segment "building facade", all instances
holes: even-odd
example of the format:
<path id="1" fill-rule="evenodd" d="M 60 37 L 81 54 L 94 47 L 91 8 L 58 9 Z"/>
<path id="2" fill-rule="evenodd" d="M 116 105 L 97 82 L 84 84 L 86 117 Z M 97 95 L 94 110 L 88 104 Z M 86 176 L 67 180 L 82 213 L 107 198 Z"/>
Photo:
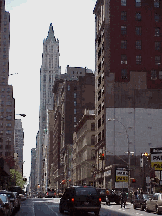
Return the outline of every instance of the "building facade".
<path id="1" fill-rule="evenodd" d="M 135 166 L 139 167 L 141 153 L 149 152 L 151 147 L 159 147 L 161 142 L 161 130 L 160 117 L 162 112 L 161 108 L 162 100 L 162 88 L 161 43 L 161 24 L 160 19 L 162 15 L 161 10 L 161 1 L 148 0 L 144 1 L 138 0 L 122 1 L 97 0 L 94 10 L 96 26 L 96 36 L 95 40 L 96 52 L 96 67 L 95 80 L 96 88 L 95 97 L 96 119 L 96 139 L 97 159 L 100 152 L 104 152 L 106 156 L 104 163 L 98 164 L 98 168 L 101 174 L 96 180 L 101 186 L 104 186 L 104 167 L 118 163 L 124 163 L 119 156 L 126 160 L 129 166 Z M 140 174 L 131 171 L 131 178 Z M 132 157 L 130 152 L 134 152 Z"/>
<path id="2" fill-rule="evenodd" d="M 32 196 L 36 193 L 37 189 L 36 178 L 36 148 L 32 148 L 31 151 L 31 166 L 30 181 L 29 179 L 30 183 L 30 188 L 31 196 Z"/>
<path id="3" fill-rule="evenodd" d="M 82 117 L 85 109 L 93 110 L 94 108 L 95 81 L 95 77 L 92 71 L 88 70 L 88 72 L 86 68 L 72 67 L 67 66 L 67 74 L 61 74 L 61 76 L 57 78 L 54 84 L 53 90 L 54 96 L 54 120 L 55 130 L 54 134 L 57 134 L 54 140 L 54 146 L 56 153 L 53 157 L 53 165 L 54 169 L 53 173 L 57 173 L 53 177 L 58 179 L 53 180 L 55 185 L 56 189 L 64 191 L 64 187 L 69 185 L 72 178 L 72 155 L 73 137 L 73 133 L 76 126 L 79 121 Z M 56 186 L 59 185 L 59 188 Z"/>
<path id="4" fill-rule="evenodd" d="M 94 172 L 96 167 L 95 148 L 95 117 L 94 110 L 85 110 L 85 112 L 82 118 L 78 123 L 73 134 L 73 148 L 72 169 L 72 177 L 71 181 L 72 185 L 84 185 L 95 186 L 94 179 Z"/>
<path id="5" fill-rule="evenodd" d="M 17 170 L 22 174 L 23 177 L 23 154 L 24 138 L 24 133 L 23 131 L 21 119 L 15 119 L 15 123 L 14 138 L 14 150 L 16 163 L 17 167 L 16 166 Z"/>
<path id="6" fill-rule="evenodd" d="M 15 105 L 15 101 L 13 97 L 13 87 L 10 85 L 8 85 L 9 67 L 9 57 L 10 35 L 10 13 L 5 11 L 5 1 L 0 1 L 0 157 L 4 157 L 10 168 L 15 166 L 14 165 L 14 127 Z"/>
<path id="7" fill-rule="evenodd" d="M 43 153 L 42 148 L 44 144 L 44 138 L 46 133 L 47 125 L 47 110 L 52 110 L 53 108 L 53 96 L 52 89 L 56 74 L 59 75 L 61 71 L 61 69 L 59 65 L 59 40 L 55 38 L 52 24 L 51 22 L 49 29 L 47 38 L 43 41 L 42 65 L 40 71 L 40 101 L 39 122 L 39 147 L 38 145 L 39 151 L 39 180 L 38 180 L 41 187 L 42 189 L 42 181 L 44 178 L 42 171 L 42 161 Z"/>

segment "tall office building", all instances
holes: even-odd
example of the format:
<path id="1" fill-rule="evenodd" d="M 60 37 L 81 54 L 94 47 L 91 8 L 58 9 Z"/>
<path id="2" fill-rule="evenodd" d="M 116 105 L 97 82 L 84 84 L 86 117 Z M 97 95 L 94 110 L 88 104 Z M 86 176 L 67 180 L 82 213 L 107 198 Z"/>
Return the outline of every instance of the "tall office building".
<path id="1" fill-rule="evenodd" d="M 162 99 L 162 70 L 161 61 L 162 57 L 161 50 L 161 42 L 162 36 L 161 32 L 162 26 L 161 20 L 162 14 L 161 12 L 162 2 L 157 0 L 147 0 L 143 1 L 139 0 L 97 0 L 94 10 L 96 26 L 95 42 L 96 52 L 95 58 L 96 60 L 96 71 L 95 78 L 96 88 L 95 97 L 96 119 L 96 141 L 97 159 L 100 153 L 105 153 L 107 159 L 103 161 L 97 161 L 97 166 L 100 175 L 96 175 L 96 181 L 101 187 L 104 183 L 104 168 L 110 165 L 115 164 L 124 163 L 121 157 L 131 166 L 139 165 L 141 153 L 150 152 L 150 147 L 157 147 L 161 146 L 162 139 L 161 135 Z M 139 169 L 131 171 L 131 175 L 137 176 L 140 183 L 140 178 Z M 111 177 L 105 181 L 115 188 L 115 185 L 111 185 Z M 134 152 L 132 156 L 128 157 L 128 152 Z"/>
<path id="2" fill-rule="evenodd" d="M 15 138 L 14 143 L 14 149 L 15 157 L 17 168 L 22 175 L 23 177 L 23 154 L 24 138 L 24 133 L 23 131 L 21 119 L 15 119 L 15 128 L 14 133 L 15 131 L 14 138 Z"/>
<path id="3" fill-rule="evenodd" d="M 41 183 L 43 178 L 42 173 L 42 150 L 44 143 L 44 138 L 46 133 L 47 125 L 47 115 L 48 111 L 46 110 L 52 110 L 53 108 L 53 96 L 52 89 L 55 78 L 55 76 L 60 74 L 61 72 L 61 68 L 59 65 L 59 40 L 55 38 L 52 23 L 51 23 L 49 28 L 48 35 L 46 39 L 44 39 L 43 44 L 42 65 L 40 71 L 40 102 L 39 123 L 39 158 L 40 156 L 39 162 L 40 160 L 39 169 L 39 183 L 42 187 L 42 183 Z"/>
<path id="4" fill-rule="evenodd" d="M 14 124 L 15 106 L 15 102 L 13 96 L 13 87 L 10 85 L 8 85 L 9 67 L 9 57 L 10 35 L 10 13 L 5 11 L 5 1 L 0 0 L 0 157 L 3 157 L 8 163 L 10 167 L 14 167 L 14 161 L 13 163 L 14 155 Z"/>
<path id="5" fill-rule="evenodd" d="M 31 195 L 35 195 L 36 189 L 37 191 L 36 176 L 36 148 L 32 148 L 31 151 L 31 166 L 30 181 L 30 185 Z"/>

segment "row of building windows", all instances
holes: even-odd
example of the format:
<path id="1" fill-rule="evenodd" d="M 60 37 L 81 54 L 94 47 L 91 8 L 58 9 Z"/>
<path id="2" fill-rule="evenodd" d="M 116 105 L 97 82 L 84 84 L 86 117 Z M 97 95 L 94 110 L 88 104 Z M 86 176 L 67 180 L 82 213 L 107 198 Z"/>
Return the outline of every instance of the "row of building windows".
<path id="1" fill-rule="evenodd" d="M 125 25 L 121 26 L 121 33 L 122 35 L 126 35 L 127 33 L 127 27 L 128 26 Z M 135 34 L 138 35 L 142 35 L 142 27 L 138 26 L 139 27 L 135 27 Z M 160 29 L 161 28 L 157 27 L 156 26 L 154 36 L 160 36 Z"/>
<path id="2" fill-rule="evenodd" d="M 7 127 L 11 127 L 13 125 L 11 123 L 7 123 L 6 126 Z M 0 127 L 3 128 L 3 123 L 0 123 Z"/>
<path id="3" fill-rule="evenodd" d="M 151 70 L 151 78 L 152 80 L 156 80 L 159 79 L 157 78 L 162 79 L 162 71 L 159 71 L 159 75 L 158 72 L 155 70 Z M 121 78 L 123 79 L 127 79 L 128 77 L 127 78 L 128 72 L 127 74 L 127 69 L 122 69 L 121 72 Z"/>
<path id="4" fill-rule="evenodd" d="M 123 21 L 127 21 L 127 12 L 126 11 L 122 11 L 121 14 L 121 20 Z M 141 21 L 142 19 L 142 17 L 141 12 L 136 12 L 135 16 L 135 20 L 137 21 Z M 160 15 L 156 13 L 155 12 L 154 17 L 155 22 L 159 22 L 160 20 Z"/>
<path id="5" fill-rule="evenodd" d="M 137 40 L 135 43 L 136 50 L 137 49 L 142 49 L 142 41 L 141 40 Z M 160 50 L 161 46 L 161 41 L 156 41 L 155 44 L 155 50 Z M 127 49 L 124 47 L 127 47 L 127 41 L 123 41 L 122 39 L 121 44 L 121 48 L 123 49 Z"/>
<path id="6" fill-rule="evenodd" d="M 121 64 L 127 64 L 127 55 L 121 55 Z M 160 65 L 161 63 L 161 56 L 155 56 L 155 65 Z M 141 64 L 142 60 L 142 56 L 141 55 L 137 55 L 136 58 L 136 64 Z"/>
<path id="7" fill-rule="evenodd" d="M 5 149 L 11 149 L 11 145 L 5 145 Z M 0 145 L 0 149 L 3 149 L 3 145 Z"/>
<path id="8" fill-rule="evenodd" d="M 141 7 L 142 6 L 141 1 L 142 0 L 135 0 L 135 6 L 137 7 Z M 154 0 L 154 7 L 159 8 L 160 6 L 160 2 L 159 1 L 161 0 Z M 127 6 L 127 1 L 130 1 L 128 0 L 121 0 L 121 6 Z"/>
<path id="9" fill-rule="evenodd" d="M 11 152 L 5 152 L 5 157 L 11 156 Z M 0 157 L 3 156 L 2 152 L 0 152 Z"/>
<path id="10" fill-rule="evenodd" d="M 138 49 L 142 49 L 142 41 L 141 40 L 137 40 L 135 43 L 135 48 Z M 155 48 L 155 50 L 160 50 L 161 48 L 161 41 L 156 41 L 154 42 Z M 127 49 L 127 40 L 121 40 L 121 49 Z"/>

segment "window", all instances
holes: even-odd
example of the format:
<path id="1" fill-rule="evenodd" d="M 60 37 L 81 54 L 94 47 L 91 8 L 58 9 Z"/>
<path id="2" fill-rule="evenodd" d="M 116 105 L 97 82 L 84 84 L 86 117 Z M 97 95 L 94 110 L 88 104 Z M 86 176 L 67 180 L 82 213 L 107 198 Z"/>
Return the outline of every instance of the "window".
<path id="1" fill-rule="evenodd" d="M 156 80 L 157 78 L 157 74 L 156 70 L 151 70 L 151 78 L 152 80 Z"/>
<path id="2" fill-rule="evenodd" d="M 74 122 L 76 122 L 76 117 L 74 117 Z"/>
<path id="3" fill-rule="evenodd" d="M 76 114 L 76 109 L 74 109 L 74 114 Z"/>
<path id="4" fill-rule="evenodd" d="M 126 26 L 121 26 L 121 33 L 122 35 L 126 35 L 127 34 L 127 30 Z"/>
<path id="5" fill-rule="evenodd" d="M 139 56 L 136 56 L 136 64 L 141 64 L 141 55 L 137 55 Z"/>
<path id="6" fill-rule="evenodd" d="M 92 135 L 91 138 L 91 145 L 95 145 L 95 135 Z"/>
<path id="7" fill-rule="evenodd" d="M 161 59 L 160 56 L 155 56 L 155 65 L 159 65 L 161 63 Z"/>
<path id="8" fill-rule="evenodd" d="M 6 133 L 7 134 L 11 134 L 11 130 L 7 130 Z"/>
<path id="9" fill-rule="evenodd" d="M 155 14 L 154 16 L 155 22 L 159 22 L 160 18 L 160 15 L 159 14 Z"/>
<path id="10" fill-rule="evenodd" d="M 101 117 L 98 121 L 98 128 L 102 127 L 101 126 Z"/>
<path id="11" fill-rule="evenodd" d="M 127 19 L 127 12 L 126 11 L 122 11 L 121 14 L 121 20 L 122 20 L 126 21 Z"/>
<path id="12" fill-rule="evenodd" d="M 141 21 L 141 13 L 139 12 L 137 12 L 135 17 L 136 21 Z"/>
<path id="13" fill-rule="evenodd" d="M 3 149 L 3 145 L 0 145 L 0 149 Z"/>
<path id="14" fill-rule="evenodd" d="M 102 116 L 102 126 L 104 123 L 104 113 Z"/>
<path id="15" fill-rule="evenodd" d="M 10 156 L 12 154 L 9 152 L 5 152 L 5 157 Z"/>
<path id="16" fill-rule="evenodd" d="M 74 101 L 74 106 L 76 106 L 76 101 Z"/>
<path id="17" fill-rule="evenodd" d="M 136 27 L 136 35 L 141 35 L 142 34 L 141 29 L 142 31 L 141 27 Z"/>
<path id="18" fill-rule="evenodd" d="M 3 59 L 6 59 L 6 55 L 3 55 Z"/>
<path id="19" fill-rule="evenodd" d="M 154 0 L 154 7 L 159 7 L 159 0 Z"/>
<path id="20" fill-rule="evenodd" d="M 160 28 L 155 28 L 155 36 L 160 36 Z"/>
<path id="21" fill-rule="evenodd" d="M 43 78 L 43 82 L 46 82 L 46 75 L 44 73 Z"/>
<path id="22" fill-rule="evenodd" d="M 159 71 L 159 79 L 162 79 L 162 71 Z"/>
<path id="23" fill-rule="evenodd" d="M 141 40 L 137 40 L 139 41 L 136 41 L 136 49 L 141 49 Z"/>
<path id="24" fill-rule="evenodd" d="M 74 98 L 76 98 L 76 93 L 74 93 Z"/>
<path id="25" fill-rule="evenodd" d="M 127 41 L 126 40 L 122 40 L 121 43 L 121 49 L 127 49 Z"/>
<path id="26" fill-rule="evenodd" d="M 141 7 L 141 0 L 136 0 L 136 7 Z"/>
<path id="27" fill-rule="evenodd" d="M 101 140 L 101 131 L 98 135 L 98 142 L 102 141 Z"/>
<path id="28" fill-rule="evenodd" d="M 160 48 L 161 42 L 155 42 L 155 50 L 160 50 Z"/>
<path id="29" fill-rule="evenodd" d="M 95 131 L 95 123 L 91 123 L 91 131 Z"/>
<path id="30" fill-rule="evenodd" d="M 101 103 L 98 107 L 98 116 L 101 112 Z"/>
<path id="31" fill-rule="evenodd" d="M 126 6 L 126 0 L 121 0 L 121 6 Z"/>
<path id="32" fill-rule="evenodd" d="M 68 91 L 70 91 L 70 85 L 68 85 Z"/>
<path id="33" fill-rule="evenodd" d="M 121 72 L 121 78 L 123 79 L 127 79 L 127 69 L 122 69 Z"/>
<path id="34" fill-rule="evenodd" d="M 127 64 L 127 56 L 125 55 L 121 55 L 121 64 Z"/>

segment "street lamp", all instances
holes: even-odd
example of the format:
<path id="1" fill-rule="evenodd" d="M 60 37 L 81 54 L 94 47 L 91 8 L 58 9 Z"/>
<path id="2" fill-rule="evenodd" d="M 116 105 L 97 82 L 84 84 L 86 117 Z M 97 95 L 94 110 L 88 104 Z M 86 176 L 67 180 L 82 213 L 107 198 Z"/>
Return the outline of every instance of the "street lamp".
<path id="1" fill-rule="evenodd" d="M 108 119 L 108 121 L 118 121 L 124 128 L 126 133 L 128 145 L 128 196 L 130 193 L 130 148 L 129 143 L 130 145 L 129 140 L 129 136 L 127 132 L 127 129 L 124 124 L 117 119 Z"/>
<path id="2" fill-rule="evenodd" d="M 26 114 L 16 114 L 14 115 L 19 115 L 23 117 L 26 117 Z"/>

